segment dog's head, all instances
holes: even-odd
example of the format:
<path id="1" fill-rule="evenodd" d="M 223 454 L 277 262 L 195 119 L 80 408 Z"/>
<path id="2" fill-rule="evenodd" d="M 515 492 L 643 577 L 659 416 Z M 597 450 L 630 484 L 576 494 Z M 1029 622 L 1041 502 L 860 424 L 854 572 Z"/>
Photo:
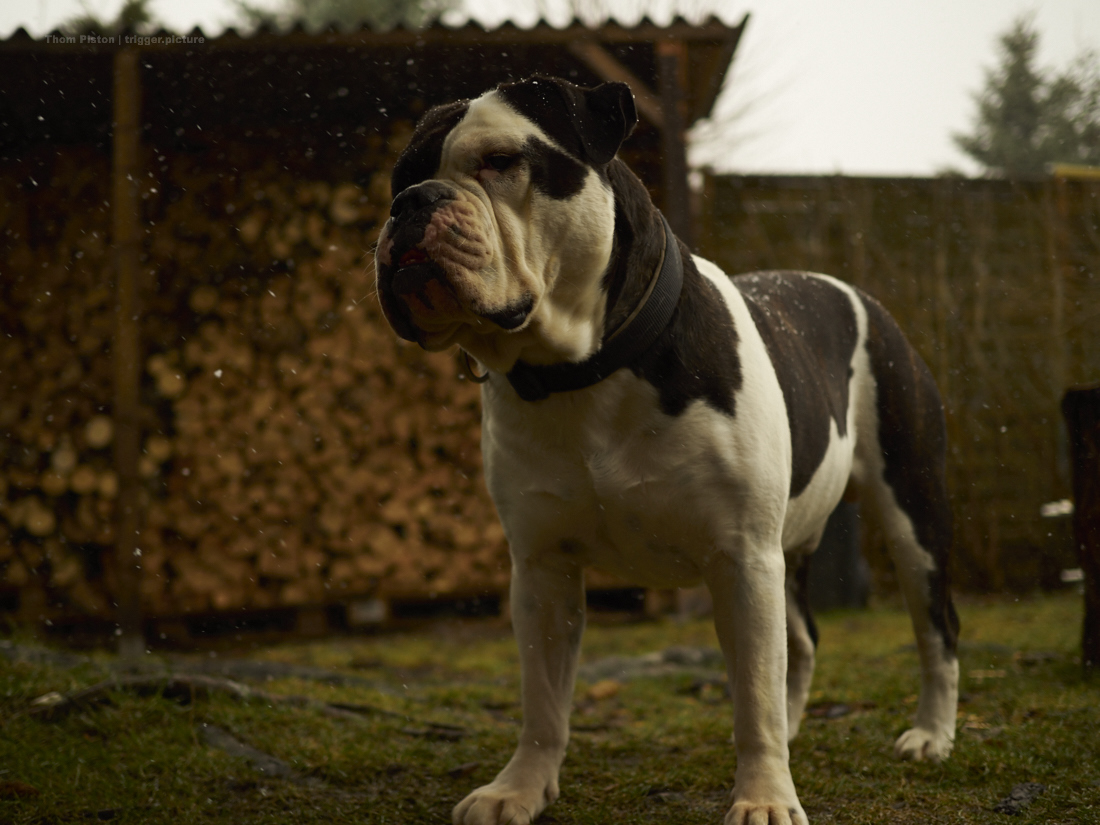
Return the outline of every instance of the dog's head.
<path id="1" fill-rule="evenodd" d="M 458 344 L 491 368 L 507 371 L 518 357 L 533 363 L 581 359 L 598 346 L 602 333 L 606 294 L 600 283 L 612 255 L 616 208 L 605 170 L 637 121 L 633 97 L 625 83 L 607 83 L 588 90 L 555 78 L 537 77 L 501 86 L 472 101 L 462 101 L 432 109 L 421 120 L 393 172 L 391 216 L 382 230 L 376 255 L 378 291 L 386 318 L 400 336 L 432 351 Z"/>

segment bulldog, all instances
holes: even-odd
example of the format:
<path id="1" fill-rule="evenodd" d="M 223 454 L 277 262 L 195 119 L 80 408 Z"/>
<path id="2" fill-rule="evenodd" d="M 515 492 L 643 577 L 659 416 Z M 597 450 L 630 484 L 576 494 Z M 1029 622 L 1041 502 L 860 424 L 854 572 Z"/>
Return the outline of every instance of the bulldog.
<path id="1" fill-rule="evenodd" d="M 482 443 L 486 480 L 511 548 L 511 616 L 521 658 L 522 728 L 514 755 L 492 782 L 473 791 L 453 809 L 453 822 L 463 825 L 529 824 L 558 796 L 585 611 L 584 569 L 593 565 L 641 585 L 664 588 L 706 584 L 713 598 L 715 625 L 731 682 L 736 769 L 727 823 L 807 823 L 789 768 L 789 748 L 806 706 L 815 657 L 816 632 L 807 597 L 807 559 L 821 538 L 828 517 L 850 483 L 884 526 L 916 636 L 922 674 L 915 724 L 895 742 L 902 758 L 942 760 L 953 747 L 957 700 L 956 617 L 947 584 L 953 521 L 945 488 L 945 428 L 942 404 L 929 371 L 882 306 L 867 294 L 826 275 L 775 270 L 732 277 L 679 242 L 641 183 L 615 155 L 638 119 L 629 86 L 616 82 L 585 89 L 556 78 L 536 77 L 502 85 L 473 100 L 442 105 L 425 113 L 391 175 L 394 199 L 376 251 L 377 289 L 384 314 L 397 335 L 432 351 L 458 346 L 484 369 Z"/>

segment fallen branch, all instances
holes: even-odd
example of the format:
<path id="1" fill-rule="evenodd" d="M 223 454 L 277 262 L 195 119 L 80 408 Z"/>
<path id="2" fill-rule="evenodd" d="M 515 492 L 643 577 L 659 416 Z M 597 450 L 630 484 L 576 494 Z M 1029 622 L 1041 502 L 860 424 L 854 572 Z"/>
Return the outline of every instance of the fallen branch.
<path id="1" fill-rule="evenodd" d="M 159 674 L 151 675 L 116 676 L 91 686 L 64 694 L 53 692 L 42 695 L 31 701 L 26 713 L 35 718 L 51 721 L 63 718 L 73 711 L 81 711 L 109 702 L 112 693 L 123 691 L 144 695 L 158 694 L 187 703 L 199 697 L 213 693 L 223 693 L 238 699 L 257 697 L 260 693 L 240 683 L 226 679 L 195 674 Z"/>
<path id="2" fill-rule="evenodd" d="M 469 732 L 460 726 L 417 720 L 404 714 L 364 703 L 326 702 L 302 695 L 283 695 L 255 689 L 229 679 L 199 674 L 163 674 L 118 676 L 66 694 L 51 692 L 35 698 L 25 711 L 29 716 L 46 721 L 53 721 L 63 718 L 73 711 L 82 711 L 109 702 L 113 693 L 124 691 L 141 695 L 160 695 L 187 704 L 199 698 L 218 693 L 240 700 L 254 699 L 273 705 L 280 704 L 313 709 L 331 717 L 345 719 L 371 715 L 378 715 L 421 726 L 427 735 L 454 740 L 464 736 Z"/>

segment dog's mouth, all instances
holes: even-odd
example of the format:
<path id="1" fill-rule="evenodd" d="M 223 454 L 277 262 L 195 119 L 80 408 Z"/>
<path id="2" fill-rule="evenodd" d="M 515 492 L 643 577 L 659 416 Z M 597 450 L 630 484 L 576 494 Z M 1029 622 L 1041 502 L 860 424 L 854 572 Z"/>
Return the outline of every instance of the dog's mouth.
<path id="1" fill-rule="evenodd" d="M 390 302 L 403 322 L 405 337 L 423 344 L 425 334 L 430 336 L 444 330 L 453 328 L 462 312 L 462 302 L 441 266 L 420 249 L 413 248 L 403 253 L 398 259 L 398 265 L 390 272 L 386 289 Z"/>
<path id="2" fill-rule="evenodd" d="M 426 252 L 416 247 L 413 247 L 406 251 L 401 257 L 398 263 L 398 269 L 429 261 L 430 259 Z"/>
<path id="3" fill-rule="evenodd" d="M 413 247 L 401 254 L 389 279 L 389 291 L 417 315 L 416 309 L 436 310 L 441 296 L 445 297 L 447 303 L 458 299 L 441 266 L 420 248 Z M 472 314 L 490 322 L 504 331 L 513 331 L 523 326 L 533 310 L 534 302 L 533 296 L 527 295 L 512 305 L 501 309 L 483 312 L 471 308 Z M 422 317 L 417 319 L 421 323 L 428 319 Z"/>
<path id="4" fill-rule="evenodd" d="M 437 280 L 446 287 L 447 280 L 441 267 L 422 250 L 413 247 L 401 256 L 390 280 L 390 288 L 394 295 L 404 298 L 423 294 L 426 299 L 427 287 L 433 280 Z M 430 300 L 424 300 L 427 306 L 431 308 Z"/>
<path id="5" fill-rule="evenodd" d="M 450 292 L 442 269 L 421 249 L 411 245 L 401 252 L 395 249 L 392 240 L 380 252 L 378 259 L 378 294 L 385 316 L 392 327 L 402 339 L 423 344 L 426 325 L 431 325 L 430 319 L 439 301 L 439 297 Z"/>

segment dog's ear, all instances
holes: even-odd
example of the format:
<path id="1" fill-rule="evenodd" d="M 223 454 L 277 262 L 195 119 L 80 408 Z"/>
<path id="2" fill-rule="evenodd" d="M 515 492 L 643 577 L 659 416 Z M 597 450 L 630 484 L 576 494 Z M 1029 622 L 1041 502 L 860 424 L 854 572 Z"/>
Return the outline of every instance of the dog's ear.
<path id="1" fill-rule="evenodd" d="M 631 133 L 638 119 L 633 95 L 628 85 L 621 82 L 608 82 L 591 89 L 583 89 L 584 106 L 574 117 L 590 160 L 596 164 L 605 164 L 612 160 L 623 142 Z"/>
<path id="2" fill-rule="evenodd" d="M 637 122 L 637 114 L 632 92 L 626 83 L 608 82 L 593 88 L 580 87 L 559 78 L 536 76 L 523 81 L 501 85 L 497 90 L 508 104 L 537 125 L 568 152 L 592 165 L 604 165 L 612 160 L 622 143 L 630 134 Z"/>

